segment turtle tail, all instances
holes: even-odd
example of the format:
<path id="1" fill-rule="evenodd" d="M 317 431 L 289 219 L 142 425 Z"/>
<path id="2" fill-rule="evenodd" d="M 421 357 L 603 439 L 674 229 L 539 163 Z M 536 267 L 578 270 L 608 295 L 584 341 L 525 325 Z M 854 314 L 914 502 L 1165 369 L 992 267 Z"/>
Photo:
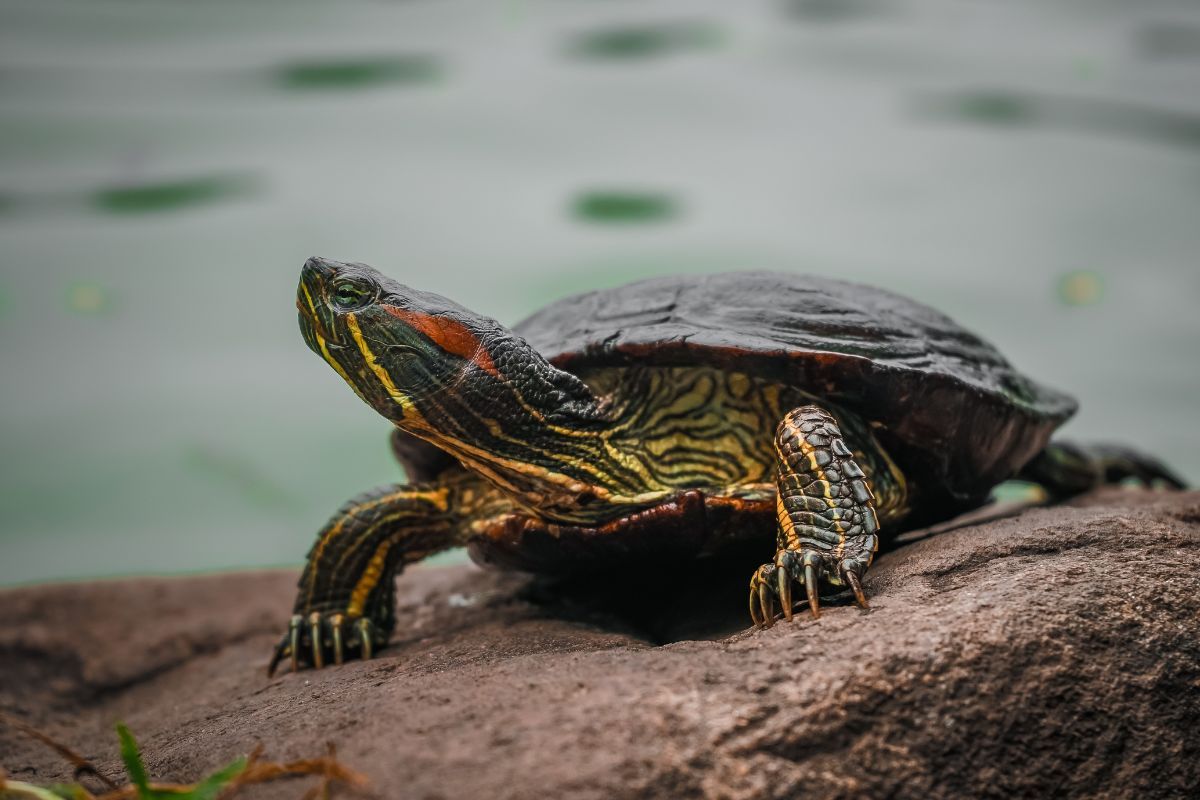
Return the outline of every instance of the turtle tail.
<path id="1" fill-rule="evenodd" d="M 1065 499 L 1105 485 L 1134 482 L 1147 487 L 1163 485 L 1178 489 L 1186 488 L 1183 480 L 1159 460 L 1123 446 L 1102 444 L 1085 446 L 1063 441 L 1056 441 L 1051 443 L 1019 472 L 1016 479 L 1040 484 L 1054 500 Z"/>

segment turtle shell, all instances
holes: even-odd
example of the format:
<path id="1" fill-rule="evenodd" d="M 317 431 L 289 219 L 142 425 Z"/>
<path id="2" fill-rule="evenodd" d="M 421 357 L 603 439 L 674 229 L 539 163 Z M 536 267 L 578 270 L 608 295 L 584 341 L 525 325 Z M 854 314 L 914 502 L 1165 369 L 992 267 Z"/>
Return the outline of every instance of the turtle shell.
<path id="1" fill-rule="evenodd" d="M 1052 431 L 1075 412 L 1075 400 L 1019 374 L 995 348 L 933 309 L 885 290 L 821 277 L 773 272 L 741 272 L 657 278 L 572 296 L 550 304 L 513 328 L 555 366 L 582 376 L 592 368 L 641 364 L 668 366 L 708 365 L 786 382 L 865 418 L 903 471 L 920 487 L 923 500 L 937 495 L 966 504 L 977 502 L 993 485 L 1011 476 L 1044 447 Z"/>

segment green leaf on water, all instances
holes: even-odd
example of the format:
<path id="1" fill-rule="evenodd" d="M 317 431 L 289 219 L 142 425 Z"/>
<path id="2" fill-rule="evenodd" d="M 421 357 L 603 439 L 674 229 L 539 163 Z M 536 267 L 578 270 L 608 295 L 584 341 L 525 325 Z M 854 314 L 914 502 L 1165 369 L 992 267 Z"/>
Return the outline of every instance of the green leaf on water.
<path id="1" fill-rule="evenodd" d="M 674 52 L 707 49 L 720 45 L 723 38 L 721 30 L 711 23 L 689 22 L 670 22 L 665 23 L 608 27 L 582 33 L 574 37 L 569 47 L 569 52 L 578 57 L 602 59 L 641 59 L 660 56 Z"/>
<path id="2" fill-rule="evenodd" d="M 586 221 L 600 223 L 621 223 L 659 221 L 674 217 L 678 211 L 677 205 L 670 195 L 659 193 L 604 191 L 584 192 L 576 198 L 573 204 L 573 212 L 575 216 Z"/>
<path id="3" fill-rule="evenodd" d="M 251 184 L 244 176 L 230 175 L 216 175 L 149 183 L 102 188 L 93 192 L 90 199 L 93 206 L 105 212 L 123 214 L 168 211 L 198 205 L 211 203 L 248 192 Z"/>
<path id="4" fill-rule="evenodd" d="M 308 90 L 356 89 L 387 84 L 406 84 L 429 83 L 441 75 L 440 63 L 434 57 L 427 55 L 403 55 L 398 56 L 357 59 L 299 61 L 285 64 L 277 68 L 277 80 L 285 89 Z"/>
<path id="5" fill-rule="evenodd" d="M 981 122 L 996 124 L 1017 124 L 1029 122 L 1034 116 L 1034 108 L 1026 99 L 1017 94 L 996 91 L 990 92 L 981 91 L 959 97 L 956 111 L 963 116 Z"/>

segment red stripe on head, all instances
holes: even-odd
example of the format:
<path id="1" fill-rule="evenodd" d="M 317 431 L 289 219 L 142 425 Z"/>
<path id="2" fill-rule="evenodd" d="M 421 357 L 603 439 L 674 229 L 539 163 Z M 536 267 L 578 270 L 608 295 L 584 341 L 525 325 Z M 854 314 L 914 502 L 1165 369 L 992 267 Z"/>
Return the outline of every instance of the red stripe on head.
<path id="1" fill-rule="evenodd" d="M 476 335 L 460 322 L 446 317 L 425 314 L 384 304 L 383 308 L 389 314 L 421 333 L 443 350 L 473 363 L 478 367 L 497 377 L 501 377 L 491 358 Z"/>

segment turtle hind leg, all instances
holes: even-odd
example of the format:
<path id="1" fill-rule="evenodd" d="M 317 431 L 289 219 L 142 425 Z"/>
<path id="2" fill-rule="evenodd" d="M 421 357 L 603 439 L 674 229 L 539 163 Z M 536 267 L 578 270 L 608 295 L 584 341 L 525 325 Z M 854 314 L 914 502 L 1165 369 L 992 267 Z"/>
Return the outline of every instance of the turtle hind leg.
<path id="1" fill-rule="evenodd" d="M 1130 479 L 1148 487 L 1160 484 L 1179 489 L 1186 488 L 1184 482 L 1167 467 L 1156 459 L 1125 447 L 1113 445 L 1080 445 L 1068 442 L 1056 441 L 1051 443 L 1021 470 L 1015 478 L 1039 484 L 1053 499 L 1062 500 L 1108 484 L 1118 484 Z"/>
<path id="2" fill-rule="evenodd" d="M 774 602 L 778 600 L 787 619 L 792 619 L 792 583 L 801 584 L 813 616 L 820 617 L 819 581 L 850 588 L 860 606 L 868 606 L 860 583 L 878 547 L 878 525 L 874 496 L 866 476 L 845 441 L 834 417 L 819 406 L 807 405 L 788 412 L 776 431 L 775 447 L 778 460 L 777 549 L 774 561 L 759 568 L 750 579 L 750 611 L 754 624 L 770 626 L 774 618 Z"/>
<path id="3" fill-rule="evenodd" d="M 385 486 L 360 494 L 342 506 L 322 529 L 307 558 L 289 626 L 275 650 L 267 672 L 271 675 L 282 660 L 289 659 L 294 672 L 304 665 L 320 668 L 329 663 L 341 664 L 346 657 L 357 655 L 366 659 L 387 642 L 395 622 L 394 577 L 406 565 L 459 544 L 450 504 L 450 489 L 431 484 Z"/>

